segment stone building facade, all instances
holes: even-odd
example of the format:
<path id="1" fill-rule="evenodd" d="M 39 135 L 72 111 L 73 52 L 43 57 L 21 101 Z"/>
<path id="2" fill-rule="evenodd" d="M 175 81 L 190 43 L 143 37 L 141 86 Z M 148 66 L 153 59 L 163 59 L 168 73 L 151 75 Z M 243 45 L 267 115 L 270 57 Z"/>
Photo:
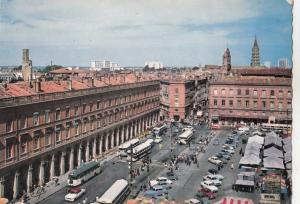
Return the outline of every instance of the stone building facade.
<path id="1" fill-rule="evenodd" d="M 4 89 L 0 87 L 0 197 L 15 198 L 24 190 L 30 192 L 33 185 L 42 185 L 58 175 L 62 175 L 84 162 L 100 157 L 126 141 L 137 136 L 155 124 L 159 120 L 160 98 L 159 100 L 160 82 L 155 80 L 119 84 L 100 87 L 85 87 L 78 90 L 79 82 L 63 82 L 55 83 L 36 81 L 31 89 L 36 94 L 26 93 L 30 88 L 24 89 L 20 96 L 12 97 L 8 96 L 16 89 L 17 84 L 11 84 Z M 45 93 L 49 89 L 62 89 L 58 92 Z"/>
<path id="2" fill-rule="evenodd" d="M 241 122 L 252 122 L 257 123 L 270 122 L 286 124 L 286 122 L 291 123 L 292 117 L 292 85 L 291 70 L 269 69 L 260 68 L 255 70 L 251 67 L 248 71 L 245 69 L 235 70 L 235 74 L 241 73 L 238 75 L 228 76 L 215 79 L 209 83 L 209 119 L 210 123 L 218 123 L 224 125 L 228 125 Z"/>

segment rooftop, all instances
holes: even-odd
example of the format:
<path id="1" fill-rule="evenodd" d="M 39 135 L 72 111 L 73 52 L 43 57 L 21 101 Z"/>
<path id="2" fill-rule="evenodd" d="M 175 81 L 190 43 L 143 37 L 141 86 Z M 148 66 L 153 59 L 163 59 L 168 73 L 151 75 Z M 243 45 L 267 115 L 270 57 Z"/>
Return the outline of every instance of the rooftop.
<path id="1" fill-rule="evenodd" d="M 224 77 L 218 78 L 210 82 L 211 85 L 261 85 L 272 86 L 270 85 L 277 86 L 291 86 L 292 84 L 292 79 L 290 78 L 285 78 L 265 77 L 245 76 L 228 76 Z"/>

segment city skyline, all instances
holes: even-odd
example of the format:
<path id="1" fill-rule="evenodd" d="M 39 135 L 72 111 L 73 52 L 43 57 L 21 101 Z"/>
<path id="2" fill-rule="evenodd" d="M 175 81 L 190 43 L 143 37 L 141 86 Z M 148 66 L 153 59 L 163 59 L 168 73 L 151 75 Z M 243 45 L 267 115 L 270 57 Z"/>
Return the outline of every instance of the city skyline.
<path id="1" fill-rule="evenodd" d="M 227 45 L 232 53 L 232 65 L 250 65 L 251 57 L 251 48 L 256 34 L 261 54 L 261 62 L 269 61 L 274 65 L 279 58 L 286 58 L 291 62 L 291 49 L 292 45 L 291 32 L 291 6 L 285 1 L 253 1 L 249 2 L 234 0 L 224 2 L 212 1 L 208 2 L 191 1 L 187 2 L 181 1 L 174 2 L 168 1 L 143 1 L 139 3 L 132 1 L 92 1 L 88 4 L 83 1 L 76 1 L 71 5 L 66 1 L 53 2 L 45 1 L 36 2 L 32 1 L 15 1 L 3 0 L 0 9 L 0 36 L 2 43 L 0 61 L 0 65 L 21 65 L 21 51 L 24 47 L 30 49 L 34 66 L 48 65 L 52 59 L 54 64 L 88 66 L 91 60 L 110 59 L 117 62 L 122 66 L 143 66 L 145 62 L 150 60 L 161 61 L 167 66 L 196 66 L 200 64 L 221 64 L 221 56 Z"/>

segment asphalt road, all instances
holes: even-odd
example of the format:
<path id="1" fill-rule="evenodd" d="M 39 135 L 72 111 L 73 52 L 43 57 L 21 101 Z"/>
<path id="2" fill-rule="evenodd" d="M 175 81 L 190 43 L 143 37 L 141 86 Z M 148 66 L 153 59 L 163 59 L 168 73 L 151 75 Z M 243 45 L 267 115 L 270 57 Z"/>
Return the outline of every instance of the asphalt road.
<path id="1" fill-rule="evenodd" d="M 107 162 L 103 168 L 103 172 L 90 180 L 81 185 L 80 188 L 86 188 L 86 194 L 82 197 L 78 199 L 75 203 L 81 203 L 86 197 L 89 202 L 95 201 L 96 196 L 101 196 L 117 179 L 124 178 L 129 179 L 129 166 L 124 157 L 122 160 L 115 158 L 109 162 Z M 155 145 L 150 156 L 152 163 L 150 166 L 150 171 L 148 172 L 144 171 L 139 177 L 135 178 L 135 188 L 139 188 L 140 186 L 144 184 L 150 179 L 155 179 L 164 168 L 163 163 L 169 159 L 171 155 L 177 155 L 188 147 L 187 145 L 180 146 L 182 145 L 173 144 L 173 150 L 171 153 L 171 145 L 170 130 L 169 128 L 166 134 L 162 136 L 163 142 Z M 40 203 L 46 204 L 59 203 L 69 203 L 64 201 L 64 197 L 68 188 L 66 187 L 52 195 Z M 207 132 L 206 128 L 201 130 L 197 131 L 203 134 Z M 139 166 L 138 162 L 135 166 Z M 174 136 L 172 140 L 174 142 Z"/>

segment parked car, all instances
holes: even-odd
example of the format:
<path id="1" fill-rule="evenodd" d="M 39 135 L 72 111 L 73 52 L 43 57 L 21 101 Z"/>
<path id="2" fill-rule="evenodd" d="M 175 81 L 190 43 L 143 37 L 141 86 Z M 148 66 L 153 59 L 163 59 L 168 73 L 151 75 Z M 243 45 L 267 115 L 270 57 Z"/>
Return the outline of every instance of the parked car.
<path id="1" fill-rule="evenodd" d="M 205 181 L 206 180 L 208 179 L 209 180 L 216 180 L 214 179 L 223 180 L 224 178 L 225 177 L 220 174 L 209 174 L 203 177 Z"/>
<path id="2" fill-rule="evenodd" d="M 216 187 L 212 181 L 207 181 L 209 180 L 201 182 L 201 187 L 209 189 L 211 192 L 218 192 L 218 187 Z"/>
<path id="3" fill-rule="evenodd" d="M 223 163 L 219 158 L 215 156 L 212 156 L 208 158 L 208 161 L 212 163 L 217 165 L 221 165 Z"/>
<path id="4" fill-rule="evenodd" d="M 174 181 L 174 180 L 178 180 L 178 176 L 172 172 L 167 172 L 166 174 L 169 180 Z"/>
<path id="5" fill-rule="evenodd" d="M 210 199 L 214 199 L 216 198 L 216 194 L 210 191 L 209 189 L 205 188 L 201 188 L 197 191 L 199 192 L 195 195 L 200 198 L 204 197 L 208 197 Z"/>
<path id="6" fill-rule="evenodd" d="M 73 202 L 84 194 L 86 193 L 86 189 L 76 188 L 72 188 L 67 191 L 67 195 L 65 195 L 65 199 L 66 201 L 70 201 Z"/>
<path id="7" fill-rule="evenodd" d="M 155 198 L 158 196 L 163 196 L 164 194 L 168 194 L 168 191 L 164 188 L 161 186 L 157 185 L 152 187 L 150 188 L 152 189 L 145 191 L 143 195 L 146 197 Z"/>
<path id="8" fill-rule="evenodd" d="M 198 200 L 193 198 L 191 199 L 185 200 L 184 203 L 187 204 L 200 204 L 202 203 Z"/>
<path id="9" fill-rule="evenodd" d="M 218 170 L 214 169 L 209 169 L 208 172 L 210 174 L 218 174 Z"/>
<path id="10" fill-rule="evenodd" d="M 215 156 L 218 157 L 219 159 L 223 158 L 223 154 L 221 153 L 219 153 Z"/>
<path id="11" fill-rule="evenodd" d="M 229 149 L 225 149 L 225 151 L 231 154 L 234 154 L 236 152 L 233 150 Z"/>
<path id="12" fill-rule="evenodd" d="M 226 153 L 223 157 L 223 159 L 228 160 L 232 159 L 231 158 L 231 156 L 230 155 L 226 155 Z"/>

